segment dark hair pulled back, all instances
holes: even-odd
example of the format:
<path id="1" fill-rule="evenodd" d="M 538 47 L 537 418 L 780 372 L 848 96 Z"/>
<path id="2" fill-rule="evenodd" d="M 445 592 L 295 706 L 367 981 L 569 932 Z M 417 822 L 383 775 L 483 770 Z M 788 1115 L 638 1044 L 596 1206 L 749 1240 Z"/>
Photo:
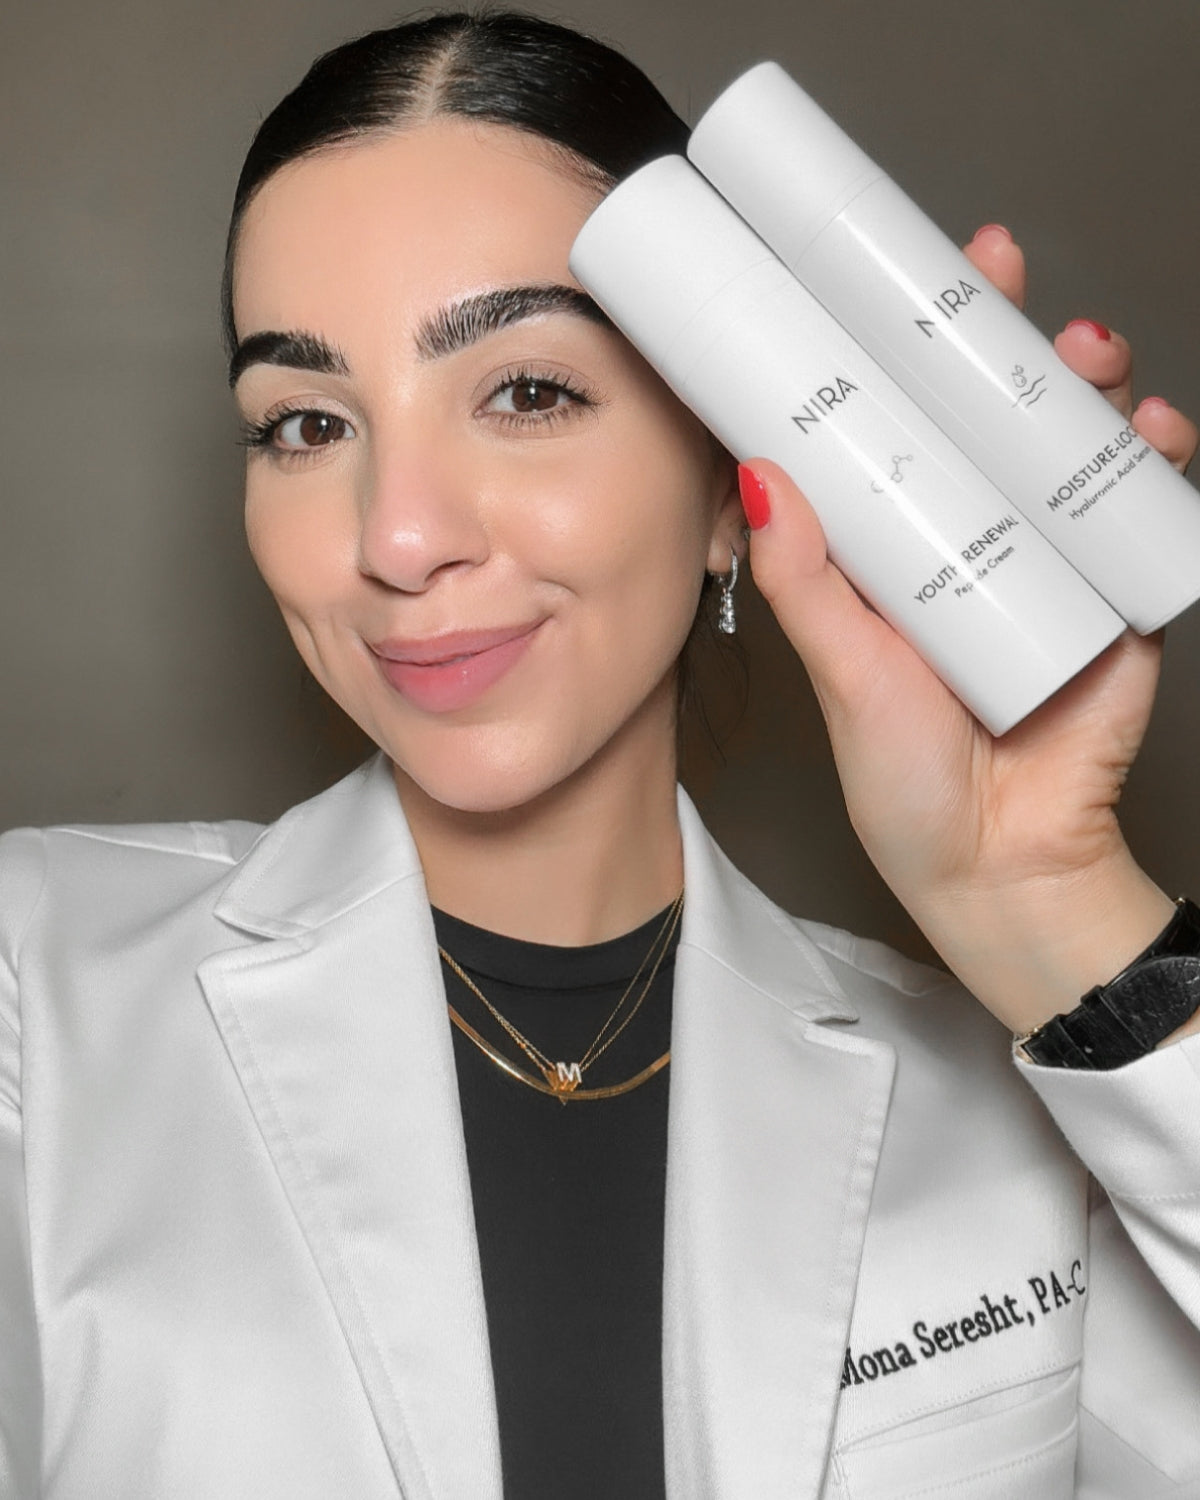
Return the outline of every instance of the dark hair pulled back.
<path id="1" fill-rule="evenodd" d="M 236 339 L 232 305 L 233 264 L 240 224 L 255 192 L 281 167 L 312 153 L 374 133 L 384 133 L 445 114 L 526 130 L 558 148 L 580 174 L 608 187 L 656 156 L 685 150 L 688 129 L 648 78 L 621 53 L 590 36 L 520 11 L 486 11 L 444 12 L 368 33 L 319 57 L 299 83 L 264 120 L 250 147 L 235 190 L 222 287 L 223 329 L 231 351 Z"/>

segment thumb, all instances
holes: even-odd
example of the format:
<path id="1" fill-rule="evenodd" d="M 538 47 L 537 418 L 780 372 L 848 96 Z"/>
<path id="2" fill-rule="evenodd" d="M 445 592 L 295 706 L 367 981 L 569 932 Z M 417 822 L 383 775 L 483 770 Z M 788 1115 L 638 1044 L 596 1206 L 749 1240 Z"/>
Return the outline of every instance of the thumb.
<path id="1" fill-rule="evenodd" d="M 743 506 L 751 530 L 750 563 L 755 582 L 808 671 L 826 714 L 837 704 L 844 706 L 859 701 L 887 669 L 889 655 L 904 645 L 889 625 L 866 604 L 837 566 L 829 558 L 824 534 L 818 517 L 801 490 L 778 464 L 758 457 L 739 466 L 738 474 Z"/>

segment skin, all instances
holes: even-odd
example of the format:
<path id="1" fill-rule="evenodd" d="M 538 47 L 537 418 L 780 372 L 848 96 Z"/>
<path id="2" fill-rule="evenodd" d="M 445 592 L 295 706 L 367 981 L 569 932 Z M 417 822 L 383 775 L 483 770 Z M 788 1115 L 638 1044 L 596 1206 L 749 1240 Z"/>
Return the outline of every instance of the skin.
<path id="1" fill-rule="evenodd" d="M 294 419 L 249 456 L 246 523 L 252 550 L 307 664 L 329 692 L 390 755 L 434 903 L 475 924 L 533 940 L 567 944 L 597 941 L 633 928 L 673 900 L 683 876 L 675 801 L 675 667 L 706 571 L 721 574 L 745 544 L 732 464 L 619 334 L 568 311 L 527 318 L 440 359 L 422 358 L 413 339 L 422 319 L 483 289 L 574 284 L 566 265 L 571 242 L 598 195 L 537 140 L 504 128 L 444 118 L 289 164 L 262 187 L 245 220 L 235 272 L 235 320 L 241 339 L 266 330 L 306 332 L 340 352 L 342 373 L 252 363 L 236 383 L 243 418 L 260 427 L 288 409 L 327 412 L 335 439 L 296 453 L 303 431 Z M 762 461 L 772 517 L 751 541 L 753 574 L 814 679 L 855 826 L 872 858 L 954 971 L 1015 1032 L 1036 1026 L 1121 969 L 1166 924 L 1172 904 L 1130 857 L 1114 811 L 1152 703 L 1160 643 L 1127 637 L 1003 741 L 994 741 L 828 562 L 817 518 L 783 472 Z M 434 713 L 409 701 L 384 678 L 369 643 L 519 623 L 536 626 L 518 662 L 466 708 Z M 1128 345 L 1071 327 L 1058 340 L 1063 359 L 1130 411 Z M 988 229 L 968 248 L 974 262 L 1016 301 L 1025 291 L 1021 253 L 1004 232 Z M 1142 434 L 1182 466 L 1196 448 L 1196 430 L 1170 406 L 1146 405 L 1134 417 Z M 515 421 L 513 372 L 537 378 L 537 410 Z"/>

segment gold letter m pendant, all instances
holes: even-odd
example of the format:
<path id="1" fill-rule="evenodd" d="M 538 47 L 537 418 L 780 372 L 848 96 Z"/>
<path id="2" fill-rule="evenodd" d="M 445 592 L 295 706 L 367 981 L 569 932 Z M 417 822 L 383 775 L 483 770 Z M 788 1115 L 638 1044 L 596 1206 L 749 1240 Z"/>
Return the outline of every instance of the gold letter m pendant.
<path id="1" fill-rule="evenodd" d="M 560 1061 L 554 1064 L 553 1069 L 548 1068 L 544 1070 L 551 1088 L 557 1093 L 570 1094 L 582 1083 L 582 1072 L 578 1062 L 565 1063 Z"/>

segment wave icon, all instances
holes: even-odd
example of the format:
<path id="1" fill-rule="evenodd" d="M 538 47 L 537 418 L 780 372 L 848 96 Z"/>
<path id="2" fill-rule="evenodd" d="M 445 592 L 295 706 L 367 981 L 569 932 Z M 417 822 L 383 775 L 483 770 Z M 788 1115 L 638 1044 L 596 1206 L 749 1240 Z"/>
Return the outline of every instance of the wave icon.
<path id="1" fill-rule="evenodd" d="M 1020 406 L 1029 407 L 1036 403 L 1045 393 L 1045 374 L 1039 376 L 1014 401 L 1014 406 Z"/>

